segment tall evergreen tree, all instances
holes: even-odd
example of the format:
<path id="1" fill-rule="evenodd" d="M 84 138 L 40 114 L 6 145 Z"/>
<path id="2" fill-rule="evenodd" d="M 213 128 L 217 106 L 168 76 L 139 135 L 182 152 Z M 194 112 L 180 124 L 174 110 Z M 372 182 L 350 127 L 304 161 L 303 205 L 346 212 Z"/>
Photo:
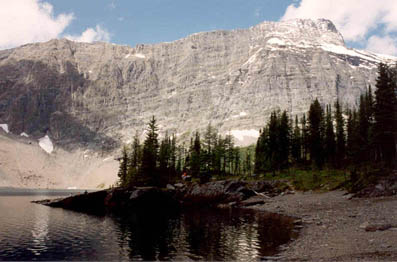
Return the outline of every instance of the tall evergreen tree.
<path id="1" fill-rule="evenodd" d="M 323 111 L 321 106 L 317 98 L 311 105 L 309 111 L 309 118 L 308 116 L 309 124 L 309 139 L 308 139 L 310 147 L 309 146 L 310 154 L 310 159 L 313 160 L 317 167 L 321 169 L 323 165 L 324 161 L 323 138 L 323 131 L 324 123 Z"/>
<path id="2" fill-rule="evenodd" d="M 266 152 L 266 147 L 267 131 L 265 127 L 263 130 L 260 130 L 260 134 L 256 144 L 255 150 L 255 154 L 254 171 L 257 174 L 262 174 L 265 172 Z"/>
<path id="3" fill-rule="evenodd" d="M 304 113 L 301 119 L 302 141 L 302 154 L 303 162 L 306 163 L 307 161 L 309 150 L 309 132 L 307 124 L 306 115 Z"/>
<path id="4" fill-rule="evenodd" d="M 122 151 L 122 155 L 120 161 L 118 175 L 121 187 L 122 186 L 126 186 L 127 182 L 127 178 L 128 160 L 128 150 L 126 146 L 123 146 Z"/>
<path id="5" fill-rule="evenodd" d="M 298 117 L 296 114 L 295 120 L 295 124 L 292 137 L 291 146 L 291 152 L 292 158 L 293 158 L 295 163 L 300 163 L 301 159 L 302 147 L 302 143 L 301 130 L 299 126 Z"/>
<path id="6" fill-rule="evenodd" d="M 128 184 L 130 184 L 138 181 L 139 179 L 138 175 L 141 162 L 141 157 L 142 151 L 139 138 L 138 132 L 136 132 L 131 149 L 128 166 Z"/>
<path id="7" fill-rule="evenodd" d="M 325 138 L 325 146 L 324 150 L 326 159 L 328 164 L 332 166 L 336 165 L 335 164 L 336 145 L 334 128 L 333 123 L 332 113 L 331 110 L 331 106 L 327 106 L 326 109 L 326 117 Z"/>
<path id="8" fill-rule="evenodd" d="M 336 159 L 337 167 L 339 167 L 340 168 L 345 157 L 346 149 L 345 125 L 345 122 L 343 116 L 341 107 L 339 102 L 338 98 L 335 104 L 335 113 L 336 133 Z"/>
<path id="9" fill-rule="evenodd" d="M 385 162 L 390 167 L 396 164 L 396 143 L 395 138 L 396 128 L 396 112 L 395 112 L 397 103 L 396 90 L 396 85 L 393 72 L 390 67 L 380 62 L 378 69 L 378 77 L 376 82 L 375 101 L 374 115 L 375 117 L 375 141 L 379 158 L 381 160 Z"/>
<path id="10" fill-rule="evenodd" d="M 153 185 L 160 185 L 161 181 L 161 177 L 157 176 L 158 158 L 158 148 L 159 150 L 158 136 L 157 132 L 158 130 L 155 117 L 153 116 L 148 125 L 147 133 L 143 148 L 142 157 L 141 171 L 143 176 L 147 179 L 147 183 Z"/>
<path id="11" fill-rule="evenodd" d="M 195 135 L 194 140 L 192 140 L 192 142 L 190 150 L 190 159 L 189 163 L 191 175 L 192 177 L 199 178 L 200 174 L 201 162 L 201 147 L 200 136 L 199 132 L 196 132 Z"/>
<path id="12" fill-rule="evenodd" d="M 279 131 L 279 121 L 277 112 L 272 112 L 268 126 L 268 134 L 267 145 L 268 147 L 266 151 L 268 162 L 269 160 L 270 169 L 273 173 L 274 176 L 277 169 L 279 169 L 279 165 L 280 163 L 278 158 L 279 154 Z"/>
<path id="13" fill-rule="evenodd" d="M 277 158 L 279 162 L 279 169 L 287 168 L 289 164 L 290 143 L 291 135 L 291 130 L 290 123 L 288 115 L 286 111 L 283 111 L 280 118 L 279 122 L 278 131 L 278 156 Z"/>

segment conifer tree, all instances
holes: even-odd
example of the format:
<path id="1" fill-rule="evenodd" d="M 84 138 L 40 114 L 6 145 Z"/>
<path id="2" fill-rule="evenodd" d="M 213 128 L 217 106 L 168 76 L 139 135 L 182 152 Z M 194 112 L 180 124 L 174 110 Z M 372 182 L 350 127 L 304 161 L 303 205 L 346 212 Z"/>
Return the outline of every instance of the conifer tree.
<path id="1" fill-rule="evenodd" d="M 201 148 L 200 135 L 198 131 L 197 133 L 196 131 L 194 140 L 192 140 L 192 142 L 190 150 L 190 159 L 189 163 L 191 175 L 192 177 L 199 178 L 200 174 L 201 160 Z"/>
<path id="2" fill-rule="evenodd" d="M 324 126 L 323 122 L 324 117 L 323 116 L 323 111 L 321 106 L 317 98 L 311 105 L 309 111 L 309 118 L 308 116 L 309 123 L 309 127 L 308 132 L 309 136 L 308 143 L 309 141 L 310 159 L 315 163 L 317 167 L 321 169 L 323 165 L 324 160 L 323 139 L 323 126 Z"/>
<path id="3" fill-rule="evenodd" d="M 266 137 L 267 135 L 266 128 L 262 129 L 264 130 L 260 130 L 260 134 L 256 144 L 255 150 L 255 154 L 254 171 L 257 174 L 262 174 L 265 172 L 266 152 Z"/>
<path id="4" fill-rule="evenodd" d="M 267 144 L 268 148 L 266 150 L 268 162 L 269 160 L 270 169 L 273 173 L 274 176 L 276 171 L 277 170 L 279 169 L 279 158 L 278 160 L 279 152 L 279 147 L 278 149 L 279 143 L 279 137 L 278 133 L 279 129 L 279 123 L 278 116 L 277 112 L 272 112 L 271 114 L 270 121 L 268 125 L 268 137 Z"/>
<path id="5" fill-rule="evenodd" d="M 395 77 L 393 72 L 390 67 L 380 62 L 378 69 L 378 76 L 376 84 L 374 116 L 375 118 L 375 142 L 378 154 L 380 160 L 385 162 L 387 166 L 391 167 L 391 166 L 395 165 L 396 155 L 396 142 L 395 138 L 396 128 L 396 112 L 395 112 L 397 105 L 396 88 Z"/>
<path id="6" fill-rule="evenodd" d="M 139 170 L 141 162 L 141 157 L 142 151 L 139 138 L 138 132 L 136 132 L 131 149 L 128 165 L 128 169 L 127 174 L 128 172 L 128 184 L 130 184 L 138 181 L 139 179 L 138 174 L 139 176 Z"/>
<path id="7" fill-rule="evenodd" d="M 340 168 L 345 157 L 346 148 L 345 127 L 345 122 L 343 116 L 341 107 L 339 102 L 338 98 L 335 104 L 335 113 L 336 133 L 336 157 L 337 167 L 339 167 Z"/>
<path id="8" fill-rule="evenodd" d="M 283 111 L 280 118 L 278 128 L 278 157 L 277 157 L 279 164 L 279 169 L 287 168 L 289 164 L 290 143 L 291 133 L 290 123 L 288 115 L 286 111 Z"/>
<path id="9" fill-rule="evenodd" d="M 302 143 L 301 130 L 299 126 L 298 117 L 296 114 L 295 120 L 295 124 L 292 137 L 291 146 L 291 153 L 292 157 L 294 160 L 295 164 L 298 163 L 300 163 L 301 159 L 302 147 Z"/>
<path id="10" fill-rule="evenodd" d="M 302 118 L 301 119 L 302 141 L 302 154 L 303 162 L 306 164 L 309 151 L 309 140 L 308 142 L 309 136 L 307 122 L 306 118 L 306 114 L 303 114 Z"/>
<path id="11" fill-rule="evenodd" d="M 326 117 L 325 138 L 325 147 L 324 149 L 327 162 L 332 166 L 334 166 L 335 162 L 336 144 L 335 139 L 335 135 L 331 110 L 331 106 L 327 106 L 326 109 Z"/>
<path id="12" fill-rule="evenodd" d="M 123 146 L 122 151 L 122 155 L 120 161 L 118 175 L 120 181 L 120 185 L 122 186 L 126 186 L 127 182 L 127 178 L 128 160 L 128 150 L 126 146 Z"/>
<path id="13" fill-rule="evenodd" d="M 156 123 L 155 117 L 153 116 L 148 125 L 147 133 L 143 148 L 142 157 L 141 171 L 143 176 L 147 179 L 147 183 L 151 185 L 160 185 L 161 179 L 157 174 L 158 160 L 158 151 L 159 147 L 157 130 L 158 130 Z"/>

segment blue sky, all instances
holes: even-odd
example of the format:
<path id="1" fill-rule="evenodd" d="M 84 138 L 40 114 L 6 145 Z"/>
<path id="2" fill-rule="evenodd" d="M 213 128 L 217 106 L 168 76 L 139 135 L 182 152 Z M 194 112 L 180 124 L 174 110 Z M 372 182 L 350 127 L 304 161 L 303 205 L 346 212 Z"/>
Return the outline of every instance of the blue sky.
<path id="1" fill-rule="evenodd" d="M 75 18 L 65 32 L 74 35 L 82 33 L 85 28 L 99 25 L 110 33 L 111 42 L 130 45 L 134 46 L 139 43 L 152 43 L 175 40 L 196 32 L 224 29 L 246 28 L 266 20 L 276 21 L 280 19 L 288 5 L 293 2 L 289 0 L 174 0 L 147 0 L 143 1 L 131 0 L 105 0 L 101 1 L 95 0 L 70 0 L 66 1 L 54 0 L 48 0 L 54 7 L 55 15 L 62 13 L 74 13 Z"/>
<path id="2" fill-rule="evenodd" d="M 0 0 L 0 49 L 12 48 L 26 43 L 47 41 L 54 38 L 68 38 L 72 40 L 86 42 L 105 41 L 133 46 L 140 43 L 153 43 L 176 40 L 196 32 L 224 29 L 248 28 L 263 21 L 276 21 L 297 18 L 326 18 L 332 20 L 345 39 L 348 46 L 397 56 L 397 0 L 139 0 Z"/>

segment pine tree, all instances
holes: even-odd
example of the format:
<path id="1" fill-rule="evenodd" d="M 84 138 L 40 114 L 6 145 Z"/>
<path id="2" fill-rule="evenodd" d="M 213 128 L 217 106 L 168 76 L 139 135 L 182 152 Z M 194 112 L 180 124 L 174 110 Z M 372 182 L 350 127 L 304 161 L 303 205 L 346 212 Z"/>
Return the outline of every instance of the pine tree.
<path id="1" fill-rule="evenodd" d="M 309 150 L 309 134 L 306 117 L 306 114 L 303 114 L 301 121 L 302 139 L 302 156 L 304 161 L 302 162 L 306 163 L 307 161 Z"/>
<path id="2" fill-rule="evenodd" d="M 339 102 L 338 98 L 335 104 L 335 113 L 336 133 L 336 157 L 337 167 L 339 167 L 340 168 L 345 157 L 346 148 L 345 127 L 345 122 L 342 114 L 342 110 Z"/>
<path id="3" fill-rule="evenodd" d="M 169 165 L 171 154 L 171 142 L 167 132 L 163 140 L 162 140 L 160 145 L 158 158 L 159 162 L 159 174 L 162 178 L 162 183 L 166 183 L 164 181 L 166 176 L 168 176 L 169 170 Z"/>
<path id="4" fill-rule="evenodd" d="M 260 130 L 260 134 L 256 144 L 255 150 L 255 154 L 254 171 L 257 174 L 264 174 L 265 170 L 266 154 L 266 137 L 267 135 L 266 128 L 262 129 L 264 130 Z"/>
<path id="5" fill-rule="evenodd" d="M 291 146 L 291 153 L 292 157 L 294 160 L 295 164 L 299 163 L 301 162 L 302 144 L 301 130 L 299 126 L 298 117 L 296 114 L 295 120 L 295 124 L 292 137 Z"/>
<path id="6" fill-rule="evenodd" d="M 279 152 L 279 124 L 278 115 L 275 111 L 271 113 L 270 121 L 268 125 L 268 131 L 267 148 L 266 152 L 267 156 L 265 157 L 269 160 L 270 169 L 273 173 L 274 176 L 277 169 L 278 171 L 279 167 L 279 158 L 278 160 Z"/>
<path id="7" fill-rule="evenodd" d="M 141 171 L 143 176 L 147 179 L 147 183 L 151 185 L 160 185 L 161 179 L 157 174 L 158 160 L 158 151 L 159 147 L 157 130 L 158 130 L 154 116 L 153 116 L 151 120 L 148 125 L 147 133 L 143 148 L 142 157 Z"/>
<path id="8" fill-rule="evenodd" d="M 308 116 L 309 124 L 309 128 L 308 132 L 309 136 L 308 141 L 309 143 L 310 159 L 313 160 L 317 167 L 321 169 L 323 165 L 324 160 L 323 139 L 323 132 L 324 122 L 323 111 L 321 106 L 317 98 L 311 105 L 309 111 L 309 118 Z"/>
<path id="9" fill-rule="evenodd" d="M 278 157 L 277 157 L 279 164 L 279 169 L 288 168 L 289 162 L 290 145 L 291 133 L 291 128 L 289 123 L 290 123 L 288 115 L 286 111 L 283 111 L 280 118 L 278 128 Z"/>
<path id="10" fill-rule="evenodd" d="M 190 151 L 190 159 L 189 163 L 191 175 L 193 177 L 198 178 L 200 177 L 201 159 L 201 145 L 200 136 L 199 132 L 195 132 L 195 137 L 191 144 Z"/>
<path id="11" fill-rule="evenodd" d="M 332 119 L 331 107 L 327 105 L 326 112 L 326 117 L 325 138 L 325 146 L 324 151 L 327 162 L 329 165 L 334 166 L 335 164 L 335 160 L 336 146 L 334 128 Z"/>
<path id="12" fill-rule="evenodd" d="M 395 138 L 396 128 L 396 111 L 395 113 L 397 102 L 395 77 L 393 71 L 386 65 L 380 62 L 378 69 L 378 77 L 376 82 L 375 101 L 374 115 L 375 119 L 375 142 L 380 160 L 385 162 L 386 165 L 390 167 L 395 165 L 396 155 L 396 143 Z"/>
<path id="13" fill-rule="evenodd" d="M 127 182 L 127 178 L 128 160 L 128 150 L 126 146 L 123 146 L 121 159 L 120 160 L 118 175 L 121 187 L 122 186 L 126 186 Z"/>
<path id="14" fill-rule="evenodd" d="M 138 182 L 139 178 L 138 176 L 139 174 L 139 170 L 141 162 L 141 157 L 142 151 L 139 138 L 138 132 L 136 132 L 133 142 L 130 154 L 128 165 L 128 172 L 127 170 L 128 176 L 128 184 L 133 184 L 134 182 Z"/>

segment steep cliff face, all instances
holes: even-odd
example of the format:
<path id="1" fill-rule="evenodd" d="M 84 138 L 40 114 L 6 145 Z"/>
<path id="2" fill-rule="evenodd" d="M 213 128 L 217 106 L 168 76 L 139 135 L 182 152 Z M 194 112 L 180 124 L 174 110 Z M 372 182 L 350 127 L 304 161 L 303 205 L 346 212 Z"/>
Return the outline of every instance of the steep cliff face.
<path id="1" fill-rule="evenodd" d="M 162 132 L 169 131 L 183 137 L 198 129 L 203 129 L 210 122 L 222 132 L 231 132 L 241 144 L 253 140 L 273 109 L 287 110 L 293 115 L 306 112 L 312 100 L 318 98 L 322 104 L 334 103 L 338 96 L 346 104 L 355 104 L 357 96 L 369 85 L 375 84 L 377 62 L 394 59 L 344 47 L 344 39 L 329 20 L 293 20 L 284 22 L 265 22 L 248 29 L 197 33 L 174 42 L 149 45 L 139 45 L 134 48 L 105 43 L 76 43 L 64 39 L 22 46 L 11 50 L 0 51 L 0 124 L 8 124 L 11 133 L 18 134 L 24 132 L 35 137 L 47 135 L 58 145 L 71 149 L 79 145 L 107 150 L 117 147 L 118 143 L 130 141 L 136 130 L 142 133 L 149 118 L 155 114 Z"/>

